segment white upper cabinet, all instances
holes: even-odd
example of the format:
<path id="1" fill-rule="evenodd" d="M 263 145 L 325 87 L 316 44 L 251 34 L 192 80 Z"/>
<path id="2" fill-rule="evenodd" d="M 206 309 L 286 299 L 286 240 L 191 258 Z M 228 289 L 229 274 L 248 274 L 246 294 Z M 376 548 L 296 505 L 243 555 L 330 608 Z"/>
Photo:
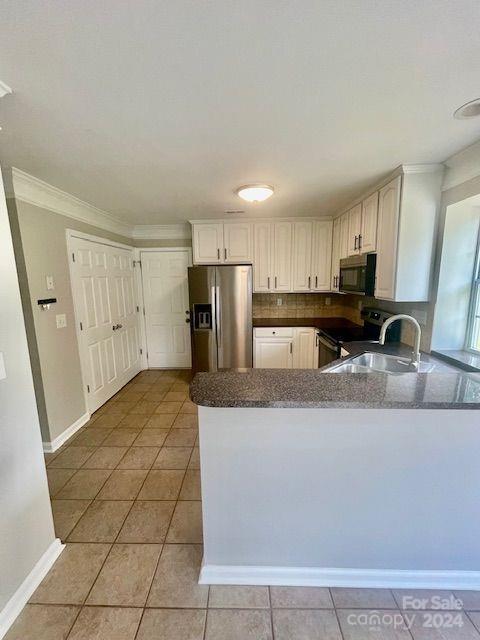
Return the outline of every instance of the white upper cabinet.
<path id="1" fill-rule="evenodd" d="M 360 253 L 359 246 L 359 239 L 361 227 L 362 206 L 361 203 L 351 209 L 348 213 L 348 255 L 351 256 Z"/>
<path id="2" fill-rule="evenodd" d="M 377 255 L 376 278 L 375 297 L 393 300 L 395 295 L 396 260 L 399 216 L 400 210 L 400 198 L 402 177 L 398 176 L 379 191 L 377 245 L 378 250 Z"/>
<path id="3" fill-rule="evenodd" d="M 361 226 L 360 230 L 359 241 L 360 253 L 368 253 L 376 251 L 377 222 L 379 193 L 375 192 L 362 202 Z"/>
<path id="4" fill-rule="evenodd" d="M 293 285 L 293 291 L 300 292 L 310 291 L 312 287 L 312 245 L 313 229 L 314 223 L 310 221 L 300 221 L 293 224 L 293 271 L 292 275 Z"/>
<path id="5" fill-rule="evenodd" d="M 223 262 L 223 251 L 224 247 L 223 234 L 223 222 L 217 223 L 206 223 L 194 224 L 192 232 L 193 259 L 196 264 L 215 264 Z"/>
<path id="6" fill-rule="evenodd" d="M 331 291 L 332 240 L 332 235 L 333 223 L 329 220 L 324 221 L 315 221 L 313 224 L 313 250 L 311 276 L 311 288 L 315 291 Z"/>
<path id="7" fill-rule="evenodd" d="M 339 284 L 340 269 L 341 249 L 341 218 L 336 218 L 333 223 L 332 259 L 331 284 L 331 290 L 334 291 L 338 290 Z"/>
<path id="8" fill-rule="evenodd" d="M 273 282 L 272 274 L 273 264 L 273 254 L 272 250 L 273 244 L 273 233 L 272 224 L 268 222 L 259 222 L 254 224 L 254 259 L 253 263 L 254 281 L 254 292 L 268 292 L 272 290 Z"/>
<path id="9" fill-rule="evenodd" d="M 253 243 L 252 223 L 243 221 L 244 222 L 228 222 L 224 223 L 223 232 L 224 239 L 223 258 L 225 263 L 231 263 L 235 264 L 244 263 L 251 263 L 253 253 L 252 249 Z"/>
<path id="10" fill-rule="evenodd" d="M 348 236 L 349 228 L 349 216 L 347 212 L 340 217 L 341 232 L 340 230 L 340 259 L 343 259 L 349 256 L 348 249 L 348 242 L 349 234 Z"/>
<path id="11" fill-rule="evenodd" d="M 273 223 L 274 232 L 273 265 L 273 285 L 274 291 L 278 291 L 287 292 L 292 290 L 292 222 L 277 222 Z"/>

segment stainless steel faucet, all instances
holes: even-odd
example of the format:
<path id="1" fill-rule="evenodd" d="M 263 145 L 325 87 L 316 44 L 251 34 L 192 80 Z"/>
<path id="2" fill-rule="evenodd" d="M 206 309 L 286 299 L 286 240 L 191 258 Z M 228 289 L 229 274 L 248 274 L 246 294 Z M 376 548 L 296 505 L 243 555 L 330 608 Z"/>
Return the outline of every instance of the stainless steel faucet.
<path id="1" fill-rule="evenodd" d="M 383 324 L 380 331 L 379 342 L 383 346 L 385 343 L 386 332 L 389 325 L 398 320 L 408 320 L 413 324 L 416 330 L 415 335 L 414 350 L 413 348 L 411 364 L 415 369 L 418 369 L 420 358 L 421 327 L 415 318 L 406 314 L 398 314 L 388 318 Z"/>

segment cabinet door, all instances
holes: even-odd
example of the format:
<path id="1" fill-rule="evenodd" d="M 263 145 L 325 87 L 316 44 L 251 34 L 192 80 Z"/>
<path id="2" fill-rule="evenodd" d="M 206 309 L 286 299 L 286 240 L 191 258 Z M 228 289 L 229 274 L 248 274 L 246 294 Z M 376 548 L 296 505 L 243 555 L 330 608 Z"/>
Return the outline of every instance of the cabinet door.
<path id="1" fill-rule="evenodd" d="M 365 253 L 374 252 L 376 248 L 377 222 L 378 214 L 378 192 L 376 192 L 362 202 L 362 214 L 360 238 L 359 237 L 360 252 Z"/>
<path id="2" fill-rule="evenodd" d="M 223 257 L 225 263 L 252 263 L 252 223 L 248 222 L 229 222 L 224 224 L 224 253 Z"/>
<path id="3" fill-rule="evenodd" d="M 341 218 L 336 218 L 333 223 L 332 257 L 331 288 L 332 292 L 338 290 L 339 277 L 340 273 L 341 241 Z"/>
<path id="4" fill-rule="evenodd" d="M 333 223 L 330 221 L 316 221 L 314 224 L 313 243 L 314 247 L 312 269 L 312 288 L 316 291 L 330 291 L 331 277 L 332 247 L 332 231 Z"/>
<path id="5" fill-rule="evenodd" d="M 254 343 L 254 368 L 292 368 L 293 364 L 293 338 L 255 338 Z"/>
<path id="6" fill-rule="evenodd" d="M 273 290 L 274 283 L 272 273 L 273 253 L 272 249 L 273 243 L 273 228 L 271 223 L 265 222 L 254 223 L 254 260 L 253 264 L 254 280 L 254 292 L 267 292 Z"/>
<path id="7" fill-rule="evenodd" d="M 351 209 L 348 213 L 348 255 L 350 256 L 355 255 L 359 253 L 358 244 L 358 238 L 360 234 L 361 226 L 362 204 L 360 203 Z"/>
<path id="8" fill-rule="evenodd" d="M 398 233 L 401 185 L 402 176 L 398 176 L 379 191 L 378 214 L 376 279 L 375 297 L 394 300 L 395 296 Z"/>
<path id="9" fill-rule="evenodd" d="M 299 292 L 306 291 L 310 291 L 312 287 L 312 274 L 311 270 L 312 264 L 312 245 L 313 223 L 308 221 L 302 221 L 293 223 L 293 269 L 292 274 L 293 286 L 293 290 Z"/>
<path id="10" fill-rule="evenodd" d="M 287 292 L 292 290 L 292 222 L 279 222 L 274 224 L 273 276 L 274 280 L 274 290 Z"/>
<path id="11" fill-rule="evenodd" d="M 193 224 L 193 237 L 192 241 L 193 249 L 193 259 L 196 264 L 214 264 L 223 262 L 223 222 L 217 223 Z"/>
<path id="12" fill-rule="evenodd" d="M 341 236 L 340 243 L 340 259 L 344 259 L 344 258 L 348 257 L 348 237 L 349 217 L 348 212 L 340 217 Z"/>
<path id="13" fill-rule="evenodd" d="M 318 367 L 318 355 L 316 348 L 316 332 L 314 328 L 295 328 L 293 350 L 293 368 L 310 369 Z M 315 359 L 316 354 L 317 358 Z"/>

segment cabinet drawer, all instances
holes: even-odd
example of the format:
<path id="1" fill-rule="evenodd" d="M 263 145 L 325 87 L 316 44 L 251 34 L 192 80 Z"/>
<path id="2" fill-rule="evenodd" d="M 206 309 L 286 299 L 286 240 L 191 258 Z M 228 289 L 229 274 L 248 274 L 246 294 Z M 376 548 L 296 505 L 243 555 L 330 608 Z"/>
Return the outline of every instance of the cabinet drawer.
<path id="1" fill-rule="evenodd" d="M 270 327 L 266 328 L 254 328 L 254 336 L 257 338 L 273 337 L 278 338 L 278 337 L 285 338 L 293 338 L 294 329 L 291 327 Z"/>

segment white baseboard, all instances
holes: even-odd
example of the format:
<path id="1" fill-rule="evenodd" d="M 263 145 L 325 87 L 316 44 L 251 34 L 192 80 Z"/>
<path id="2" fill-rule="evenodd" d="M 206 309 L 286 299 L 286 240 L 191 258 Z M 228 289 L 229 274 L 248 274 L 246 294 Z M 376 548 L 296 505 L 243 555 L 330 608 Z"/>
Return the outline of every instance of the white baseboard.
<path id="1" fill-rule="evenodd" d="M 235 585 L 319 586 L 328 587 L 387 588 L 480 590 L 480 571 L 456 571 L 452 570 L 438 571 L 348 569 L 264 566 L 231 566 L 202 564 L 199 580 L 199 584 Z"/>
<path id="2" fill-rule="evenodd" d="M 52 543 L 36 564 L 17 590 L 10 599 L 0 613 L 0 640 L 5 635 L 28 601 L 31 596 L 39 585 L 65 547 L 57 537 Z"/>
<path id="3" fill-rule="evenodd" d="M 75 433 L 83 426 L 87 423 L 90 418 L 90 414 L 88 412 L 84 414 L 56 438 L 50 442 L 43 442 L 43 449 L 44 453 L 50 453 L 54 452 L 61 446 Z"/>

